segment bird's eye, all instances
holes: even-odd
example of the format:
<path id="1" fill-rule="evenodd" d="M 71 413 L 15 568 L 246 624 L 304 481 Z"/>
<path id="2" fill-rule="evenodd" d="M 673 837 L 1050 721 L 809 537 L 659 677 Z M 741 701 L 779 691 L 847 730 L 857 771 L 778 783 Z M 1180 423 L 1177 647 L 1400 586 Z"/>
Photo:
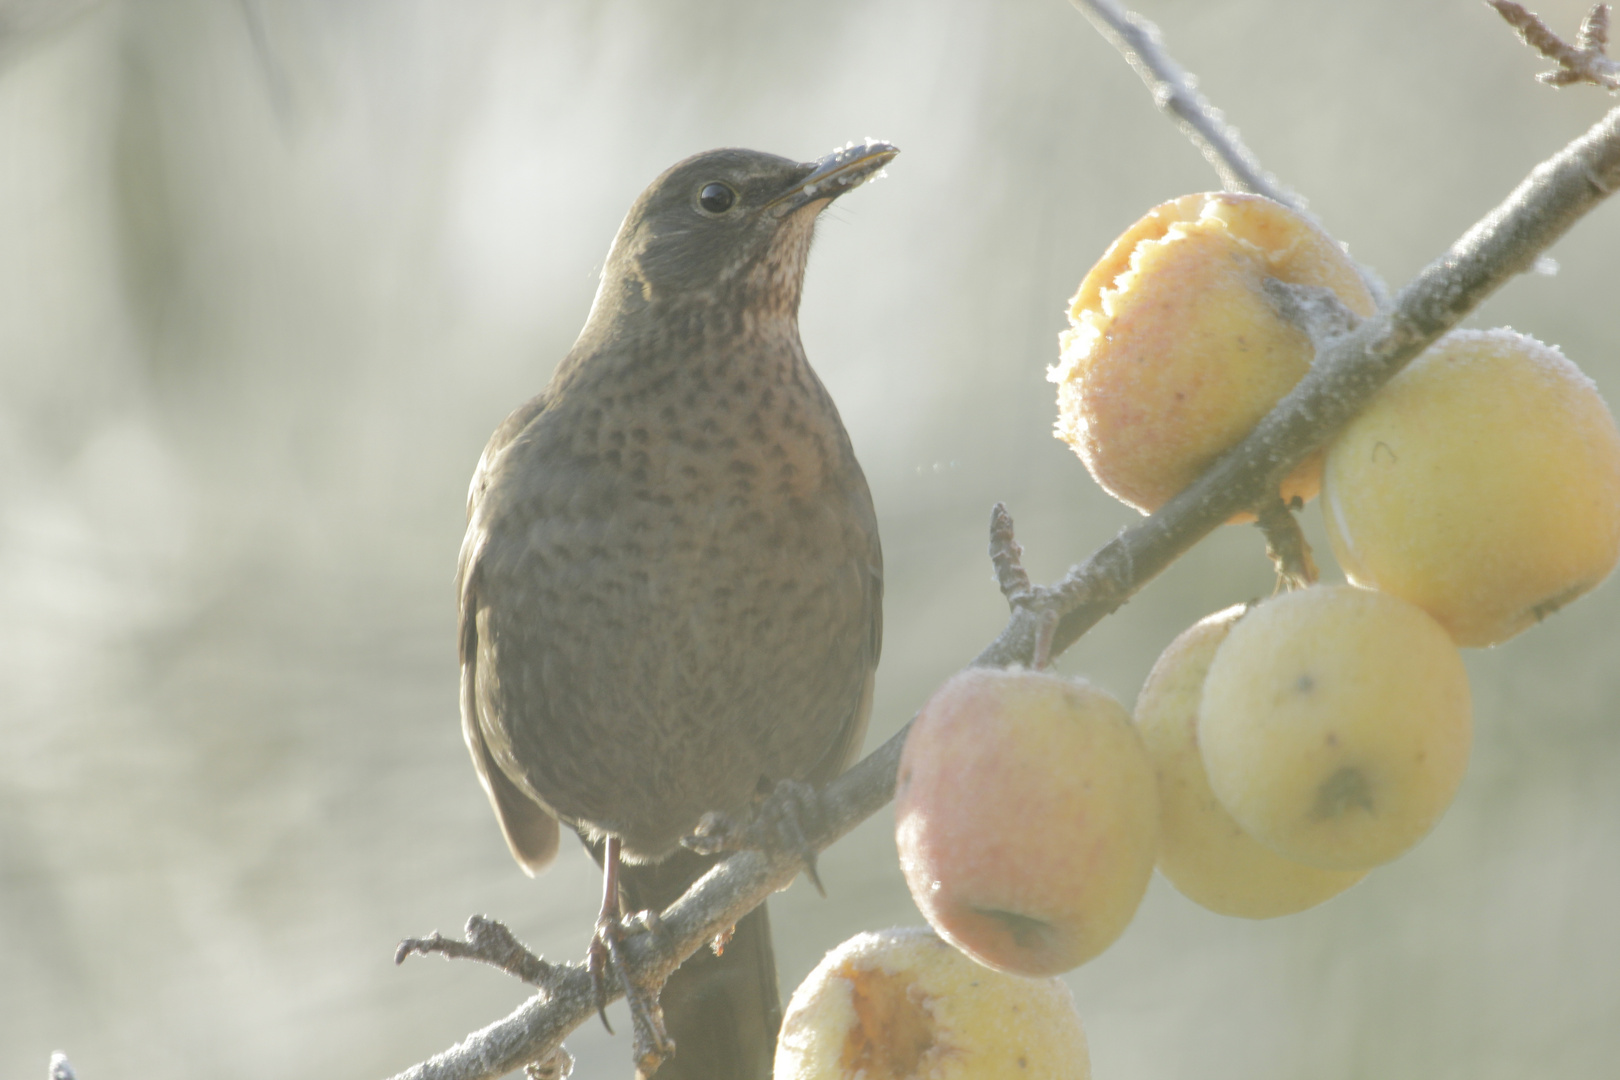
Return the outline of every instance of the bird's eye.
<path id="1" fill-rule="evenodd" d="M 729 209 L 736 200 L 736 192 L 726 184 L 718 182 L 713 182 L 704 186 L 699 195 L 699 206 L 706 211 L 717 214 L 722 213 Z"/>

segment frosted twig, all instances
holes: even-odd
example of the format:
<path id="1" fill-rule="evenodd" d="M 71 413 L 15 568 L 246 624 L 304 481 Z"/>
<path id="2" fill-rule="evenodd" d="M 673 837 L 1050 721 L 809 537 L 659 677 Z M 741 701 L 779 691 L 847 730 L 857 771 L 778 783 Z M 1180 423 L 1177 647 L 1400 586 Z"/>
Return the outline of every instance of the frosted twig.
<path id="1" fill-rule="evenodd" d="M 1088 18 L 1101 35 L 1117 49 L 1147 85 L 1158 107 L 1173 116 L 1188 139 L 1193 142 L 1216 172 L 1226 190 L 1259 194 L 1303 212 L 1306 202 L 1267 172 L 1225 118 L 1195 87 L 1192 77 L 1165 52 L 1157 26 L 1138 14 L 1126 9 L 1113 0 L 1071 0 L 1072 5 Z"/>
<path id="2" fill-rule="evenodd" d="M 1549 28 L 1537 15 L 1511 0 L 1486 0 L 1506 21 L 1516 28 L 1526 43 L 1559 65 L 1556 69 L 1538 74 L 1537 79 L 1548 85 L 1561 86 L 1584 82 L 1598 85 L 1612 92 L 1620 92 L 1620 63 L 1606 55 L 1608 23 L 1610 11 L 1607 3 L 1595 4 L 1583 21 L 1573 45 L 1566 42 Z"/>
<path id="3" fill-rule="evenodd" d="M 1015 539 L 1013 521 L 1004 503 L 997 502 L 992 509 L 989 552 L 1000 590 L 1012 608 L 1028 601 L 1032 594 L 1030 578 L 1021 563 L 1022 548 Z"/>
<path id="4" fill-rule="evenodd" d="M 471 959 L 494 966 L 531 985 L 545 987 L 556 967 L 536 956 L 520 943 L 504 924 L 480 915 L 472 915 L 466 923 L 463 942 L 447 939 L 435 931 L 426 938 L 412 938 L 402 941 L 396 950 L 395 963 L 400 964 L 412 954 L 430 955 L 436 953 L 450 959 Z"/>

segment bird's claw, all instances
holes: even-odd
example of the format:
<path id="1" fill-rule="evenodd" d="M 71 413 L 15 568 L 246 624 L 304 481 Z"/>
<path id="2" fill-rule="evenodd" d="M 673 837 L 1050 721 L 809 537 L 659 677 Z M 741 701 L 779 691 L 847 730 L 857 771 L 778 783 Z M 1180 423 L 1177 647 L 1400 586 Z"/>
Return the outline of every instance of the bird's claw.
<path id="1" fill-rule="evenodd" d="M 817 860 L 818 850 L 807 837 L 819 833 L 825 817 L 822 793 L 810 784 L 783 779 L 774 790 L 745 814 L 711 812 L 704 815 L 693 834 L 682 839 L 683 845 L 701 854 L 721 854 L 745 850 L 789 853 L 798 857 L 810 882 L 824 898 L 826 891 L 818 873 Z"/>
<path id="2" fill-rule="evenodd" d="M 646 932 L 661 936 L 664 932 L 657 913 L 644 911 L 626 919 L 604 918 L 599 920 L 587 953 L 587 969 L 590 975 L 598 1013 L 608 1033 L 614 1033 L 606 1014 L 608 968 L 612 969 L 618 980 L 631 1015 L 634 1038 L 634 1054 L 639 1076 L 651 1077 L 663 1060 L 675 1053 L 675 1043 L 667 1033 L 656 987 L 650 988 L 637 983 L 631 973 L 631 967 L 623 953 L 623 942 L 632 934 Z"/>
<path id="3" fill-rule="evenodd" d="M 615 1034 L 605 1012 L 608 1001 L 606 978 L 606 971 L 613 950 L 609 943 L 610 936 L 619 930 L 616 922 L 603 921 L 598 923 L 587 951 L 586 964 L 591 980 L 593 994 L 598 1013 L 605 1028 L 610 1034 Z"/>

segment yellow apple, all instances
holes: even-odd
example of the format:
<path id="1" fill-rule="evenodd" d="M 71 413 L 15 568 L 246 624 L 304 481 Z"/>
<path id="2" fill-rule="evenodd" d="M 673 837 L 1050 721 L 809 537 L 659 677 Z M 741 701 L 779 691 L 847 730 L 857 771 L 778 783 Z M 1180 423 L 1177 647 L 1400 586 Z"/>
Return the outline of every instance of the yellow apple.
<path id="1" fill-rule="evenodd" d="M 1350 259 L 1331 238 L 1296 212 L 1260 196 L 1225 193 L 1191 194 L 1156 207 L 1118 238 L 1083 280 L 1069 307 L 1071 328 L 1060 337 L 1061 357 L 1048 376 L 1059 385 L 1057 434 L 1076 450 L 1097 482 L 1117 498 L 1147 513 L 1187 486 L 1221 454 L 1242 439 L 1308 369 L 1314 353 L 1307 335 L 1279 315 L 1263 290 L 1264 279 L 1331 288 L 1349 308 L 1365 317 L 1375 306 Z M 1280 493 L 1285 500 L 1316 495 L 1322 460 L 1314 455 L 1282 482 Z"/>
<path id="2" fill-rule="evenodd" d="M 896 836 L 903 874 L 921 912 L 941 935 L 984 965 L 1025 975 L 1048 975 L 1072 969 L 1106 949 L 1128 925 L 1149 882 L 1156 853 L 1157 805 L 1152 765 L 1123 706 L 1086 682 L 1026 671 L 975 668 L 956 674 L 931 697 L 914 721 L 898 767 Z"/>
<path id="3" fill-rule="evenodd" d="M 1090 1073 L 1087 1042 L 1069 990 L 1059 979 L 1033 979 L 986 970 L 925 929 L 909 928 L 859 934 L 828 954 L 793 994 L 784 1017 L 772 1073 L 776 1080 L 1086 1080 Z"/>
<path id="4" fill-rule="evenodd" d="M 1198 713 L 1207 671 L 1220 645 L 1249 608 L 1240 604 L 1202 619 L 1176 638 L 1157 660 L 1138 697 L 1134 718 L 1156 767 L 1160 805 L 1159 869 L 1185 896 L 1218 913 L 1253 918 L 1266 918 L 1302 911 L 1343 891 L 1364 877 L 1365 870 L 1328 870 L 1288 860 L 1249 836 L 1221 806 L 1209 784 L 1198 743 Z"/>
<path id="5" fill-rule="evenodd" d="M 1284 594 L 1258 605 L 1230 629 L 1209 666 L 1199 707 L 1198 741 L 1211 788 L 1241 829 L 1287 858 L 1326 869 L 1358 870 L 1388 862 L 1422 839 L 1449 805 L 1464 774 L 1471 741 L 1470 695 L 1459 650 L 1444 629 L 1422 610 L 1388 594 L 1347 586 L 1320 586 Z"/>
<path id="6" fill-rule="evenodd" d="M 1332 548 L 1350 580 L 1397 595 L 1427 610 L 1464 646 L 1494 645 L 1525 629 L 1604 580 L 1620 556 L 1620 431 L 1594 386 L 1559 350 L 1507 329 L 1449 333 L 1393 379 L 1336 439 L 1328 453 L 1323 508 Z"/>

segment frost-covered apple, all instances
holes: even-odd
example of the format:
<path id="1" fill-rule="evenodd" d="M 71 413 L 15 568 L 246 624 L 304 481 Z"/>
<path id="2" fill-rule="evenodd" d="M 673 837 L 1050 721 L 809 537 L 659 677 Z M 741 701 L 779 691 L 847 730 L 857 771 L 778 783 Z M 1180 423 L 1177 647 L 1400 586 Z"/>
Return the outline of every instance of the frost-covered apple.
<path id="1" fill-rule="evenodd" d="M 1444 629 L 1420 608 L 1387 594 L 1346 585 L 1313 587 L 1277 596 L 1255 607 L 1230 629 L 1208 668 L 1200 701 L 1197 738 L 1210 785 L 1223 807 L 1246 832 L 1288 859 L 1328 869 L 1358 870 L 1388 862 L 1422 839 L 1450 804 L 1465 771 L 1471 740 L 1471 706 L 1466 674 L 1458 649 Z"/>
<path id="2" fill-rule="evenodd" d="M 1179 635 L 1158 658 L 1139 695 L 1134 717 L 1156 769 L 1160 808 L 1159 870 L 1187 897 L 1217 913 L 1253 918 L 1266 918 L 1302 911 L 1342 892 L 1365 876 L 1364 870 L 1327 870 L 1289 860 L 1248 835 L 1221 805 L 1210 786 L 1198 744 L 1198 712 L 1206 675 L 1218 648 L 1248 608 L 1242 604 L 1208 616 Z"/>
<path id="3" fill-rule="evenodd" d="M 983 964 L 1024 975 L 1054 975 L 1086 962 L 1111 944 L 1130 922 L 1150 879 L 1156 853 L 1157 803 L 1152 766 L 1127 712 L 1115 699 L 1084 681 L 1026 671 L 979 668 L 957 673 L 932 696 L 913 723 L 899 764 L 896 803 L 897 839 L 902 870 L 918 908 L 940 934 Z"/>
<path id="4" fill-rule="evenodd" d="M 1351 580 L 1404 598 L 1432 614 L 1462 646 L 1486 646 L 1506 640 L 1600 583 L 1620 559 L 1620 432 L 1595 387 L 1558 349 L 1507 329 L 1450 332 L 1393 379 L 1333 442 L 1326 460 L 1323 508 L 1334 553 Z"/>

